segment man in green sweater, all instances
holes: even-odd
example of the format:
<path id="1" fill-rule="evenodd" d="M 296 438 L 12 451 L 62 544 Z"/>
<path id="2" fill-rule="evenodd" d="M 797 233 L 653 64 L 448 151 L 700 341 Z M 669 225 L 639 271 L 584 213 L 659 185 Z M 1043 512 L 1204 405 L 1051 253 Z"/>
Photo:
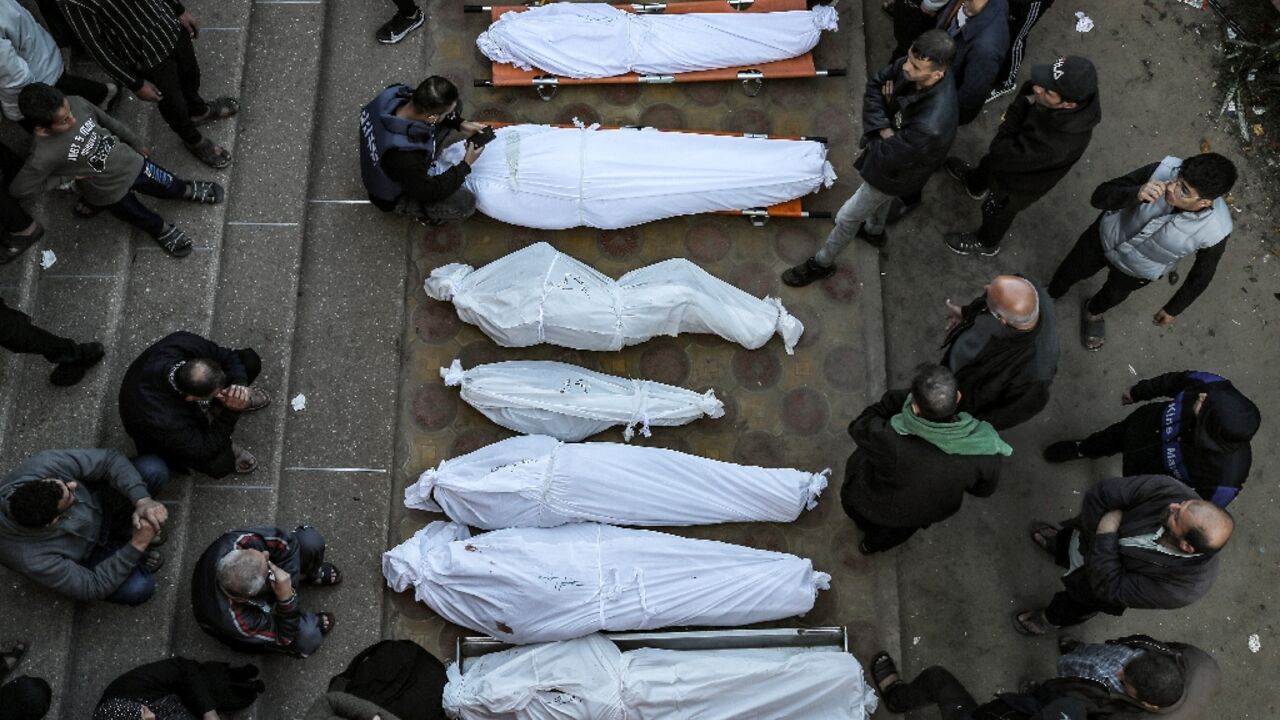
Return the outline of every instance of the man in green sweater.
<path id="1" fill-rule="evenodd" d="M 34 83 L 24 88 L 18 98 L 23 115 L 34 124 L 34 139 L 29 159 L 10 185 L 11 195 L 20 198 L 28 198 L 56 187 L 67 180 L 74 180 L 82 198 L 75 211 L 78 216 L 90 217 L 104 210 L 144 231 L 173 257 L 184 257 L 192 252 L 192 244 L 184 232 L 142 204 L 133 191 L 163 199 L 181 199 L 204 204 L 219 204 L 224 198 L 223 188 L 213 181 L 183 181 L 148 159 L 149 151 L 138 136 L 126 127 L 81 97 L 69 96 L 46 84 Z"/>

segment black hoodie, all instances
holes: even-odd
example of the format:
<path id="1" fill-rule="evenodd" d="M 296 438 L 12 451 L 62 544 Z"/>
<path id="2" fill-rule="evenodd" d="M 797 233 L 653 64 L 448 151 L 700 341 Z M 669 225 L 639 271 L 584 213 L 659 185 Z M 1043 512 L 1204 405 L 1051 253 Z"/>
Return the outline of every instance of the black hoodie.
<path id="1" fill-rule="evenodd" d="M 1093 129 L 1101 122 L 1100 100 L 1097 94 L 1072 110 L 1051 109 L 1027 101 L 1027 96 L 1032 95 L 1032 82 L 1023 84 L 1008 108 L 987 153 L 979 163 L 997 189 L 1014 194 L 1040 196 L 1052 189 L 1081 157 L 1090 143 Z"/>

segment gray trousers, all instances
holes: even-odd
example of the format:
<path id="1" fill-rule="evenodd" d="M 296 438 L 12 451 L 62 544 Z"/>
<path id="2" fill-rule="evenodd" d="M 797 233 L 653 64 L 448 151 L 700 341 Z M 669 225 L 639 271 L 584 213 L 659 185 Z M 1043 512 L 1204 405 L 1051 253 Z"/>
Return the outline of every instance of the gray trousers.
<path id="1" fill-rule="evenodd" d="M 834 217 L 835 226 L 824 243 L 815 255 L 815 261 L 820 265 L 828 267 L 834 264 L 835 259 L 855 237 L 859 225 L 863 226 L 868 234 L 875 235 L 883 233 L 893 197 L 880 191 L 864 181 L 851 198 L 844 203 Z"/>

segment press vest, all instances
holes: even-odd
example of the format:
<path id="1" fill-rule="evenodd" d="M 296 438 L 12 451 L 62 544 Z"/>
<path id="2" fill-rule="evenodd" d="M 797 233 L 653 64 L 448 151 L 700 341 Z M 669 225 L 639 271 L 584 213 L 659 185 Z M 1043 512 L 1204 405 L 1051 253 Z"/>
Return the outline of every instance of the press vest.
<path id="1" fill-rule="evenodd" d="M 1105 256 L 1113 266 L 1134 277 L 1150 280 L 1158 279 L 1172 269 L 1179 259 L 1219 243 L 1231 233 L 1233 227 L 1229 208 L 1222 198 L 1215 199 L 1211 207 L 1198 212 L 1180 212 L 1168 204 L 1163 197 L 1152 202 L 1140 203 L 1134 207 L 1104 213 L 1101 219 L 1100 232 Z M 1177 177 L 1182 160 L 1175 157 L 1165 157 L 1151 177 L 1150 181 L 1170 181 Z"/>
<path id="2" fill-rule="evenodd" d="M 360 115 L 360 150 L 362 179 L 370 198 L 385 204 L 395 204 L 403 192 L 401 184 L 390 178 L 380 166 L 381 159 L 389 150 L 425 151 L 429 157 L 434 155 L 436 128 L 429 124 L 397 117 L 394 113 L 412 98 L 412 89 L 404 85 L 394 85 L 388 87 L 363 108 Z"/>

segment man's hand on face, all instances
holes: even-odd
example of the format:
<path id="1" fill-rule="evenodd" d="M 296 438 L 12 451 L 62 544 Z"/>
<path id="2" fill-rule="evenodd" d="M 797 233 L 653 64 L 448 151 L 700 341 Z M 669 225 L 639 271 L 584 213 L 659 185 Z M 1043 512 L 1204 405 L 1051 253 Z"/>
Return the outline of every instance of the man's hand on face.
<path id="1" fill-rule="evenodd" d="M 285 601 L 292 597 L 294 593 L 290 575 L 285 571 L 273 563 L 268 561 L 268 576 L 273 591 L 278 601 Z"/>
<path id="2" fill-rule="evenodd" d="M 167 520 L 168 515 L 166 506 L 150 497 L 146 497 L 139 500 L 135 505 L 135 511 L 132 517 L 133 525 L 135 529 L 144 524 L 149 524 L 158 531 Z"/>
<path id="3" fill-rule="evenodd" d="M 215 397 L 227 409 L 234 412 L 240 412 L 248 407 L 251 397 L 251 392 L 248 387 L 237 385 L 231 385 L 218 392 Z"/>
<path id="4" fill-rule="evenodd" d="M 1103 534 L 1114 533 L 1118 531 L 1122 517 L 1122 511 L 1118 510 L 1111 510 L 1104 514 L 1099 522 L 1096 530 L 1096 534 Z"/>
<path id="5" fill-rule="evenodd" d="M 1142 186 L 1139 191 L 1137 196 L 1139 203 L 1148 203 L 1158 201 L 1164 196 L 1166 188 L 1166 183 L 1159 181 L 1149 181 Z"/>

